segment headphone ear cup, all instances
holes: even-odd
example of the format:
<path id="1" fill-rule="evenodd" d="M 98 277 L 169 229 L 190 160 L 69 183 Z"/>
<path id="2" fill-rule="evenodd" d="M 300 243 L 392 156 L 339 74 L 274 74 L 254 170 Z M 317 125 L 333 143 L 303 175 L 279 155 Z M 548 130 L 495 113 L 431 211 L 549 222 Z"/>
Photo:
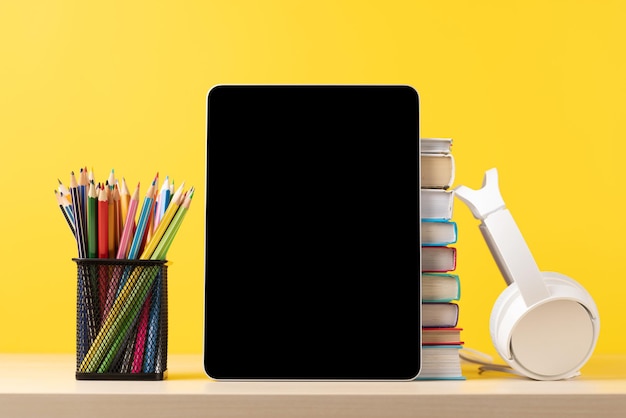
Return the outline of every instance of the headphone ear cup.
<path id="1" fill-rule="evenodd" d="M 547 272 L 542 274 L 551 296 L 527 308 L 516 283 L 511 284 L 497 299 L 490 318 L 490 333 L 497 352 L 513 369 L 531 378 L 539 380 L 557 380 L 571 377 L 577 374 L 580 369 L 591 355 L 596 344 L 599 332 L 599 318 L 597 308 L 591 297 L 582 286 L 568 277 L 557 273 Z"/>
<path id="2" fill-rule="evenodd" d="M 491 312 L 489 329 L 491 338 L 495 348 L 501 358 L 507 362 L 510 357 L 509 351 L 507 349 L 509 337 L 508 326 L 501 323 L 511 309 L 511 305 L 519 305 L 520 301 L 523 304 L 522 298 L 516 283 L 512 283 L 498 297 Z M 520 310 L 520 307 L 515 308 Z"/>

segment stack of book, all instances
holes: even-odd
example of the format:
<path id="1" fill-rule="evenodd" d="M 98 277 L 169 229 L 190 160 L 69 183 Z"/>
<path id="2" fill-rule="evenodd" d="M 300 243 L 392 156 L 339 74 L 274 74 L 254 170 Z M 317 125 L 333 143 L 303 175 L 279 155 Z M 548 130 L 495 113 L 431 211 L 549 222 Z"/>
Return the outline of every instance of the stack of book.
<path id="1" fill-rule="evenodd" d="M 453 218 L 454 191 L 450 189 L 455 178 L 455 160 L 451 152 L 452 138 L 421 138 L 421 239 L 422 261 L 422 368 L 417 380 L 463 380 L 459 352 L 463 344 L 460 335 L 462 329 L 458 327 L 459 311 L 458 301 L 460 297 L 460 283 L 459 276 L 453 273 L 456 269 L 456 249 L 453 245 L 457 242 L 457 225 Z"/>

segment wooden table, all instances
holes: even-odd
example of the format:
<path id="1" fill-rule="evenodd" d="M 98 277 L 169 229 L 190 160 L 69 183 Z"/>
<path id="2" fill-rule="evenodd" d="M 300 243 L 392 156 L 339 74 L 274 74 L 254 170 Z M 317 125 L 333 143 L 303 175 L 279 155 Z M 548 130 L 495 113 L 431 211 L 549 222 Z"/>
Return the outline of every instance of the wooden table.
<path id="1" fill-rule="evenodd" d="M 73 355 L 0 354 L 0 417 L 106 417 L 110 418 L 137 417 L 341 417 L 550 417 L 626 417 L 626 355 L 594 355 L 585 367 L 581 376 L 568 381 L 538 382 L 494 372 L 478 375 L 476 365 L 464 364 L 465 381 L 375 382 L 214 382 L 203 373 L 201 355 L 169 355 L 167 379 L 162 381 L 77 381 L 74 376 L 75 364 Z"/>

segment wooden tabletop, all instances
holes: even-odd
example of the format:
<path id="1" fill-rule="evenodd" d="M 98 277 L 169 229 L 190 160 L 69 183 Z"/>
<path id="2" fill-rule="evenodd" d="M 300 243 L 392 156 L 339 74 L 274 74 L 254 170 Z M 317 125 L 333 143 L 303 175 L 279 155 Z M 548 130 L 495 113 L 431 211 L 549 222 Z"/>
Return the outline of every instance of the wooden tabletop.
<path id="1" fill-rule="evenodd" d="M 476 365 L 464 364 L 465 381 L 373 382 L 215 382 L 203 373 L 201 355 L 169 355 L 167 378 L 162 381 L 80 381 L 75 379 L 75 358 L 68 354 L 0 354 L 0 416 L 15 417 L 176 417 L 382 417 L 507 417 L 624 416 L 626 409 L 626 355 L 594 355 L 582 371 L 581 376 L 566 381 L 540 382 L 490 371 L 479 376 Z"/>

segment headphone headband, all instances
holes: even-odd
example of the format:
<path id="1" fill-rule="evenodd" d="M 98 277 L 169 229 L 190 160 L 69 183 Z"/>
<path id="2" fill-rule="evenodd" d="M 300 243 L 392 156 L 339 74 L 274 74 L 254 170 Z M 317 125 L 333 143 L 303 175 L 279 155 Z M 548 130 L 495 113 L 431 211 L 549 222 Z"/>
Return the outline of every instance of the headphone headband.
<path id="1" fill-rule="evenodd" d="M 465 186 L 460 186 L 454 189 L 456 194 L 470 209 L 475 218 L 481 220 L 480 229 L 495 260 L 507 284 L 516 283 L 527 306 L 531 306 L 550 297 L 550 293 L 544 282 L 542 275 L 522 235 L 509 210 L 505 208 L 505 205 L 498 188 L 498 177 L 496 168 L 492 168 L 486 172 L 481 190 L 473 190 Z"/>

